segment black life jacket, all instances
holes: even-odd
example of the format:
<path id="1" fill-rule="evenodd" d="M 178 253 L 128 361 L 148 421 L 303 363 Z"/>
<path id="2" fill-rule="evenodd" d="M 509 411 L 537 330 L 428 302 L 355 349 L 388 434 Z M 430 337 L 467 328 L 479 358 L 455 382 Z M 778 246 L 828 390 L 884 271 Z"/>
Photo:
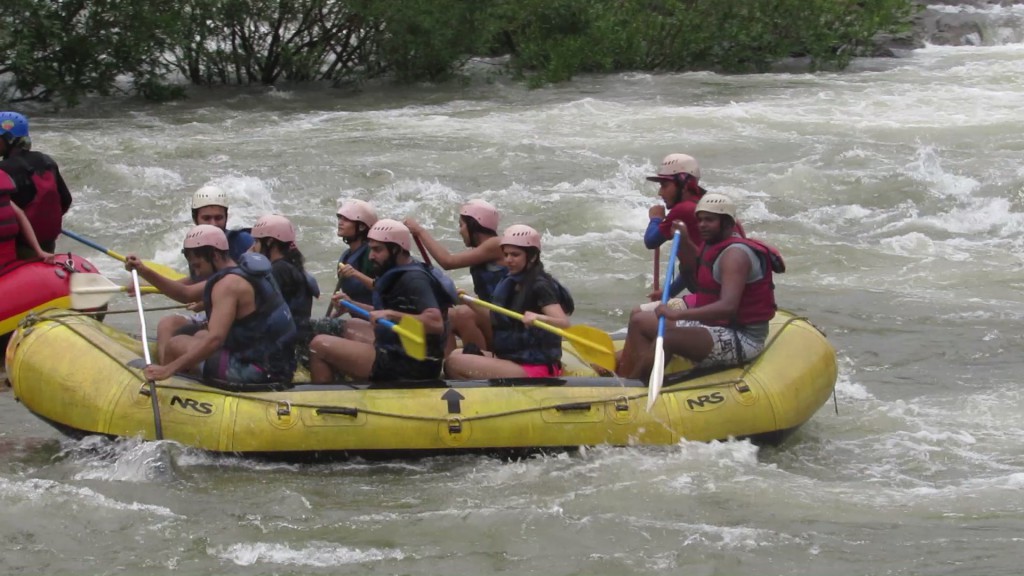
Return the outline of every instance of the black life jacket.
<path id="1" fill-rule="evenodd" d="M 286 382 L 290 381 L 296 367 L 294 356 L 294 345 L 297 335 L 296 327 L 290 310 L 273 278 L 271 262 L 261 254 L 248 252 L 239 259 L 238 266 L 218 271 L 207 280 L 203 295 L 205 309 L 211 317 L 213 312 L 212 291 L 216 283 L 230 274 L 238 275 L 247 280 L 254 289 L 256 310 L 244 318 L 236 319 L 227 336 L 223 347 L 232 355 L 245 362 L 258 365 L 267 375 L 269 380 Z"/>
<path id="2" fill-rule="evenodd" d="M 562 353 L 561 337 L 548 331 L 526 325 L 505 315 L 492 312 L 491 317 L 493 332 L 493 351 L 496 357 L 509 360 L 521 364 L 557 366 L 560 362 Z M 574 301 L 568 290 L 553 277 L 545 272 L 539 272 L 529 284 L 520 286 L 520 291 L 515 288 L 526 279 L 526 274 L 508 275 L 498 286 L 494 294 L 493 303 L 521 314 L 527 311 L 525 302 L 530 292 L 537 283 L 549 283 L 554 287 L 559 303 L 567 315 L 574 313 Z M 541 310 L 528 310 L 539 314 Z"/>

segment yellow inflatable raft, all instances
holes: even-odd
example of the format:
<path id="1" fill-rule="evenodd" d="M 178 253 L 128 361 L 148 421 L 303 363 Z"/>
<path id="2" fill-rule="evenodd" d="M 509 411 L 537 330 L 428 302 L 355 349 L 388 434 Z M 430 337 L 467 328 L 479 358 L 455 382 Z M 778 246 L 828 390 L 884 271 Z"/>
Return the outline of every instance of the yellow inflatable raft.
<path id="1" fill-rule="evenodd" d="M 164 438 L 204 450 L 297 459 L 356 455 L 385 457 L 455 452 L 509 453 L 590 445 L 640 445 L 673 444 L 683 438 L 700 441 L 744 437 L 775 445 L 812 416 L 831 396 L 837 376 L 836 353 L 822 334 L 806 320 L 782 311 L 773 319 L 766 352 L 747 366 L 712 373 L 688 371 L 678 358 L 669 363 L 664 387 L 651 413 L 646 410 L 647 383 L 593 375 L 579 360 L 565 354 L 569 376 L 557 379 L 515 379 L 480 381 L 308 384 L 246 392 L 221 389 L 183 375 L 156 384 Z M 6 353 L 8 375 L 17 399 L 36 415 L 72 437 L 93 434 L 155 438 L 154 414 L 142 374 L 141 342 L 90 318 L 54 310 L 30 318 L 14 335 Z"/>

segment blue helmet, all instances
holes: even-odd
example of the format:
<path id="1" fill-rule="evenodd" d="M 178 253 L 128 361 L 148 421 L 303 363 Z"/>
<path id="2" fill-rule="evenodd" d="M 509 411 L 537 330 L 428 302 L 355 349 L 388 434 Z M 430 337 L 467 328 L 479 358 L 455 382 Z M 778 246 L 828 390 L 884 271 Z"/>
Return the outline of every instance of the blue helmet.
<path id="1" fill-rule="evenodd" d="M 5 139 L 24 138 L 29 136 L 29 124 L 27 118 L 20 113 L 8 111 L 0 112 L 0 137 L 4 137 Z"/>

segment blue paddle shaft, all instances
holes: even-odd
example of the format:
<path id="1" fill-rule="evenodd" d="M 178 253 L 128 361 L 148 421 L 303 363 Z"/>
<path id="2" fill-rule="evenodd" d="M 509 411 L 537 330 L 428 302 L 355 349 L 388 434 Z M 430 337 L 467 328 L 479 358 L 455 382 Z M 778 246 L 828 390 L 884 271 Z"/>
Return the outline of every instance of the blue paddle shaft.
<path id="1" fill-rule="evenodd" d="M 341 304 L 365 318 L 369 319 L 370 315 L 370 312 L 347 300 L 340 300 L 339 303 Z M 385 319 L 381 319 L 377 322 L 389 328 L 393 328 L 397 325 L 390 321 Z"/>
<path id="2" fill-rule="evenodd" d="M 681 237 L 681 232 L 676 230 L 673 235 L 673 240 L 667 270 L 665 281 L 664 280 L 661 302 L 663 304 L 668 304 L 670 285 L 673 278 L 674 269 Z M 665 329 L 666 321 L 665 316 L 660 316 L 658 327 L 658 338 L 663 338 Z"/>
<path id="3" fill-rule="evenodd" d="M 94 242 L 71 231 L 62 228 L 61 233 L 79 242 L 104 253 L 109 253 L 108 249 Z"/>

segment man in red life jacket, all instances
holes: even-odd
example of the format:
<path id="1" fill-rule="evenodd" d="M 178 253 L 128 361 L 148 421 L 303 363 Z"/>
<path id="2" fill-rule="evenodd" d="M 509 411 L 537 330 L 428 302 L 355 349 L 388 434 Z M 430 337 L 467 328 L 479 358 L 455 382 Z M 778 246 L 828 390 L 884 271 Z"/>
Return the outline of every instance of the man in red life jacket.
<path id="1" fill-rule="evenodd" d="M 664 204 L 653 205 L 649 210 L 649 223 L 644 236 L 645 247 L 653 251 L 672 239 L 673 234 L 672 227 L 677 222 L 682 222 L 685 226 L 684 233 L 694 245 L 702 244 L 696 214 L 696 207 L 699 201 L 707 192 L 700 184 L 701 169 L 697 160 L 688 154 L 674 153 L 666 156 L 659 167 L 657 174 L 647 177 L 648 181 L 660 184 L 658 194 Z M 685 277 L 681 274 L 673 280 L 669 290 L 670 296 L 675 297 L 685 288 Z M 643 311 L 652 311 L 663 295 L 660 289 L 649 293 L 649 299 L 653 302 L 640 306 Z M 745 233 L 741 224 L 736 221 L 736 232 L 745 238 Z"/>
<path id="2" fill-rule="evenodd" d="M 744 238 L 736 232 L 736 208 L 732 200 L 725 195 L 710 193 L 702 197 L 696 208 L 696 217 L 702 242 L 699 248 L 686 238 L 681 239 L 680 260 L 682 272 L 696 288 L 694 305 L 688 309 L 660 305 L 652 312 L 634 314 L 631 318 L 618 373 L 629 378 L 645 378 L 652 368 L 659 316 L 665 316 L 667 323 L 664 338 L 666 356 L 676 354 L 690 359 L 699 367 L 722 367 L 743 364 L 762 353 L 769 328 L 768 323 L 776 312 L 771 251 L 761 243 Z"/>
<path id="3" fill-rule="evenodd" d="M 53 158 L 39 152 L 32 151 L 28 120 L 21 114 L 9 111 L 2 111 L 0 118 L 0 169 L 8 174 L 14 182 L 17 191 L 10 196 L 14 203 L 23 211 L 31 224 L 40 247 L 47 252 L 53 251 L 62 226 L 62 219 L 72 203 L 72 198 Z M 35 256 L 35 250 L 28 243 L 18 240 L 18 257 L 29 258 Z"/>
<path id="4" fill-rule="evenodd" d="M 27 246 L 31 247 L 36 256 L 49 262 L 52 261 L 53 255 L 41 249 L 34 234 L 32 227 L 24 213 L 11 201 L 11 196 L 16 190 L 13 180 L 4 172 L 0 170 L 0 276 L 4 273 L 8 266 L 18 259 L 16 251 L 16 239 L 23 238 Z"/>

